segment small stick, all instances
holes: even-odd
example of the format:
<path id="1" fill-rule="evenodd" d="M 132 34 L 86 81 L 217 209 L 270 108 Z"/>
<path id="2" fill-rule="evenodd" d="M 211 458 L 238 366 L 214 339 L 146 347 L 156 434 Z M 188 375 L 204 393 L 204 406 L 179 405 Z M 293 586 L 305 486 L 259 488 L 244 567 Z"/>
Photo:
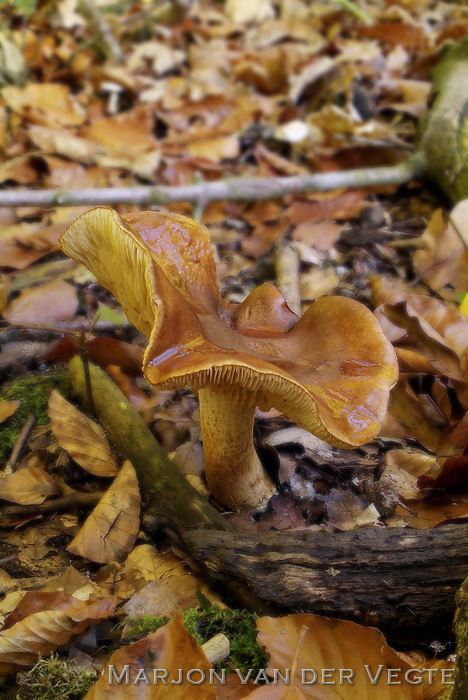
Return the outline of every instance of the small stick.
<path id="1" fill-rule="evenodd" d="M 93 0 L 79 0 L 78 7 L 79 11 L 85 18 L 98 35 L 102 48 L 108 57 L 115 63 L 122 63 L 124 60 L 124 56 L 120 46 L 107 22 L 96 7 Z"/>
<path id="2" fill-rule="evenodd" d="M 17 559 L 17 554 L 13 554 L 0 560 L 0 566 L 3 566 Z"/>
<path id="3" fill-rule="evenodd" d="M 132 204 L 136 206 L 151 205 L 163 205 L 180 202 L 188 202 L 196 205 L 201 199 L 205 205 L 214 201 L 263 201 L 280 198 L 288 195 L 353 187 L 369 187 L 377 185 L 395 185 L 402 184 L 423 174 L 424 165 L 415 154 L 399 165 L 376 168 L 367 168 L 345 171 L 295 175 L 275 178 L 263 177 L 233 177 L 212 182 L 175 186 L 154 186 L 91 188 L 72 190 L 4 190 L 0 192 L 0 207 L 37 206 L 63 206 Z"/>
<path id="4" fill-rule="evenodd" d="M 275 243 L 275 265 L 277 285 L 283 294 L 287 302 L 290 309 L 295 313 L 301 316 L 301 299 L 299 281 L 299 269 L 300 261 L 296 250 L 286 239 L 282 238 Z"/>
<path id="5" fill-rule="evenodd" d="M 31 415 L 23 426 L 14 446 L 9 460 L 8 461 L 6 467 L 6 474 L 9 470 L 13 471 L 16 463 L 19 457 L 21 452 L 30 436 L 33 429 L 36 423 L 36 417 Z"/>
<path id="6" fill-rule="evenodd" d="M 201 646 L 205 655 L 212 664 L 214 665 L 220 661 L 228 657 L 230 653 L 230 643 L 228 638 L 224 634 L 220 633 L 201 645 Z"/>
<path id="7" fill-rule="evenodd" d="M 3 518 L 34 515 L 55 512 L 62 512 L 69 509 L 94 507 L 101 499 L 105 492 L 95 492 L 87 493 L 74 491 L 57 498 L 47 500 L 40 504 L 30 505 L 15 505 L 2 507 L 0 519 L 0 525 L 1 527 Z"/>

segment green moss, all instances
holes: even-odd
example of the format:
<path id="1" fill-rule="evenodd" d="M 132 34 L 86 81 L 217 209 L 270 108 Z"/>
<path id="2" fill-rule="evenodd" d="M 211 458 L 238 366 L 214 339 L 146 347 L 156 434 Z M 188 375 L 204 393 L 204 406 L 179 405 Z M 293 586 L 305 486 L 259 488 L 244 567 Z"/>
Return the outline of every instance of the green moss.
<path id="1" fill-rule="evenodd" d="M 125 626 L 125 637 L 135 637 L 146 636 L 152 633 L 169 622 L 169 618 L 164 616 L 159 617 L 151 615 L 146 615 L 141 618 L 134 620 L 125 619 L 121 625 Z"/>
<path id="2" fill-rule="evenodd" d="M 12 417 L 0 425 L 0 465 L 8 459 L 20 432 L 28 418 L 32 415 L 36 418 L 38 426 L 49 422 L 47 411 L 50 390 L 56 388 L 63 392 L 65 385 L 65 374 L 30 374 L 24 377 L 13 381 L 2 394 L 1 400 L 20 400 L 20 406 Z"/>
<path id="3" fill-rule="evenodd" d="M 182 614 L 187 631 L 195 637 L 200 645 L 220 633 L 226 634 L 230 642 L 231 652 L 229 657 L 216 665 L 216 670 L 226 669 L 228 672 L 236 668 L 246 673 L 250 668 L 257 669 L 265 668 L 269 658 L 257 643 L 257 630 L 255 625 L 256 615 L 242 610 L 224 609 L 211 606 L 202 609 L 194 608 L 186 610 Z M 170 620 L 166 617 L 157 617 L 148 615 L 136 620 L 125 620 L 126 636 L 145 636 L 157 630 Z"/>
<path id="4" fill-rule="evenodd" d="M 98 673 L 79 672 L 69 667 L 65 661 L 53 655 L 49 658 L 40 660 L 28 671 L 20 673 L 17 677 L 18 689 L 17 700 L 81 700 L 96 681 Z"/>
<path id="5" fill-rule="evenodd" d="M 195 636 L 200 644 L 207 641 L 219 633 L 224 633 L 230 642 L 231 652 L 228 658 L 216 665 L 217 670 L 225 669 L 228 671 L 236 669 L 247 672 L 249 668 L 258 669 L 266 668 L 268 656 L 258 644 L 256 640 L 258 632 L 254 623 L 258 616 L 247 611 L 235 609 L 223 609 L 213 606 L 202 610 L 190 609 L 182 613 L 186 629 Z"/>

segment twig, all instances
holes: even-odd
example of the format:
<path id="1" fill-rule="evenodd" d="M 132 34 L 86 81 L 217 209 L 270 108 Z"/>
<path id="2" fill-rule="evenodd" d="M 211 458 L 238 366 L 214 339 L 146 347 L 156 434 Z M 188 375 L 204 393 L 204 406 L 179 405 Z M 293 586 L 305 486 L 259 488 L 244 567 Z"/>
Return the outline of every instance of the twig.
<path id="1" fill-rule="evenodd" d="M 14 554 L 7 557 L 0 559 L 0 567 L 12 562 L 16 560 L 18 556 L 17 554 Z"/>
<path id="2" fill-rule="evenodd" d="M 230 653 L 230 643 L 226 635 L 219 633 L 203 644 L 201 646 L 205 655 L 212 664 L 213 665 L 228 657 Z"/>
<path id="3" fill-rule="evenodd" d="M 274 178 L 251 177 L 247 178 L 239 177 L 225 179 L 213 182 L 178 186 L 152 186 L 109 188 L 87 188 L 73 191 L 69 190 L 8 190 L 0 191 L 0 207 L 106 205 L 126 204 L 143 205 L 162 205 L 180 202 L 187 202 L 197 205 L 201 200 L 204 205 L 214 201 L 255 201 L 276 199 L 289 195 L 318 191 L 324 191 L 352 187 L 369 187 L 377 185 L 395 185 L 402 184 L 424 173 L 424 165 L 415 154 L 404 162 L 395 166 L 313 174 L 304 174 Z"/>
<path id="4" fill-rule="evenodd" d="M 79 353 L 82 364 L 86 390 L 87 404 L 89 410 L 95 417 L 96 413 L 96 409 L 92 389 L 90 370 L 89 363 L 89 358 L 87 350 L 86 339 L 84 331 L 81 331 L 79 347 Z"/>
<path id="5" fill-rule="evenodd" d="M 301 299 L 299 283 L 299 267 L 300 263 L 298 253 L 291 243 L 283 238 L 280 238 L 275 245 L 275 259 L 276 283 L 283 294 L 287 302 L 290 309 L 295 313 L 301 315 Z"/>
<path id="6" fill-rule="evenodd" d="M 120 46 L 113 34 L 107 22 L 96 7 L 93 0 L 79 0 L 78 7 L 79 11 L 85 18 L 96 32 L 99 38 L 100 43 L 107 57 L 115 63 L 122 63 L 124 60 L 124 56 Z"/>
<path id="7" fill-rule="evenodd" d="M 39 331 L 45 332 L 51 334 L 68 335 L 75 336 L 77 331 L 85 331 L 89 333 L 93 331 L 112 331 L 116 329 L 116 324 L 108 321 L 102 321 L 74 320 L 76 321 L 65 322 L 50 326 L 42 324 L 36 324 L 32 323 L 24 324 L 9 324 L 2 328 L 0 326 L 0 342 L 4 342 L 4 334 L 12 330 Z M 117 327 L 121 328 L 131 324 L 122 324 Z"/>
<path id="8" fill-rule="evenodd" d="M 101 499 L 105 492 L 98 492 L 86 493 L 74 491 L 72 493 L 68 493 L 58 498 L 47 500 L 41 504 L 31 505 L 18 505 L 2 507 L 0 521 L 0 526 L 2 526 L 2 520 L 11 517 L 24 516 L 49 513 L 54 512 L 61 512 L 70 509 L 94 507 Z"/>
<path id="9" fill-rule="evenodd" d="M 352 0 L 335 0 L 349 11 L 367 24 L 369 25 L 372 24 L 372 19 L 369 14 L 368 14 L 363 10 L 356 5 Z"/>
<path id="10" fill-rule="evenodd" d="M 35 416 L 30 416 L 24 425 L 17 439 L 12 451 L 10 458 L 7 463 L 6 470 L 13 470 L 22 450 L 30 436 L 31 433 L 36 423 L 36 419 Z"/>

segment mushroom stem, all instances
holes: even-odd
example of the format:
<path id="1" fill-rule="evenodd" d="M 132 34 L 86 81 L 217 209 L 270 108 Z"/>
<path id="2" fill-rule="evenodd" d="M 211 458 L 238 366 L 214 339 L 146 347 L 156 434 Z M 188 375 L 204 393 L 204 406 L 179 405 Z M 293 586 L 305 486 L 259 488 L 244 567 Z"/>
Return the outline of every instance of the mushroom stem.
<path id="1" fill-rule="evenodd" d="M 199 389 L 201 434 L 203 443 L 206 480 L 213 497 L 221 504 L 236 511 L 244 506 L 259 506 L 272 496 L 275 491 L 274 485 L 264 470 L 253 445 L 253 428 L 255 411 L 254 394 L 242 392 L 243 399 L 248 398 L 245 402 L 235 402 L 224 392 L 210 388 Z"/>

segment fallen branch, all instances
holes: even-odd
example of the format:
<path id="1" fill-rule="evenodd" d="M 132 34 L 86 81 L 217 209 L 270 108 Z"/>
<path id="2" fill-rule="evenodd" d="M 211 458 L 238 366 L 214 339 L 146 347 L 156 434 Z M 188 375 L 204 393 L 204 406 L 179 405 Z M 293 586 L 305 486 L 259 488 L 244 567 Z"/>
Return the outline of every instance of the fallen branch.
<path id="1" fill-rule="evenodd" d="M 114 36 L 112 31 L 107 22 L 94 3 L 94 0 L 79 0 L 78 6 L 78 10 L 88 22 L 91 28 L 97 33 L 100 46 L 107 57 L 112 61 L 118 64 L 124 62 L 124 55 L 119 43 Z"/>
<path id="2" fill-rule="evenodd" d="M 411 642 L 425 642 L 449 636 L 455 608 L 455 598 L 459 585 L 468 574 L 468 524 L 458 524 L 427 530 L 370 527 L 343 533 L 315 533 L 307 531 L 263 532 L 256 534 L 199 531 L 185 533 L 184 538 L 196 558 L 204 561 L 214 581 L 220 575 L 244 582 L 264 601 L 283 611 L 302 610 L 330 616 L 352 619 L 363 624 L 377 625 L 391 638 L 401 640 L 402 633 Z"/>
<path id="3" fill-rule="evenodd" d="M 104 188 L 88 188 L 77 190 L 0 190 L 0 207 L 105 205 L 132 204 L 137 206 L 162 205 L 184 202 L 206 205 L 215 201 L 255 201 L 276 199 L 289 195 L 354 187 L 369 187 L 377 185 L 395 185 L 402 184 L 422 174 L 424 170 L 419 158 L 413 156 L 399 165 L 377 168 L 365 168 L 346 171 L 309 174 L 274 178 L 246 177 L 227 178 L 218 181 L 178 186 L 151 186 Z"/>
<path id="4" fill-rule="evenodd" d="M 4 527 L 9 518 L 41 515 L 46 513 L 61 512 L 78 508 L 93 508 L 100 500 L 104 494 L 103 492 L 92 492 L 90 493 L 73 491 L 60 497 L 47 500 L 40 504 L 3 506 L 1 510 L 0 519 L 0 527 Z"/>

